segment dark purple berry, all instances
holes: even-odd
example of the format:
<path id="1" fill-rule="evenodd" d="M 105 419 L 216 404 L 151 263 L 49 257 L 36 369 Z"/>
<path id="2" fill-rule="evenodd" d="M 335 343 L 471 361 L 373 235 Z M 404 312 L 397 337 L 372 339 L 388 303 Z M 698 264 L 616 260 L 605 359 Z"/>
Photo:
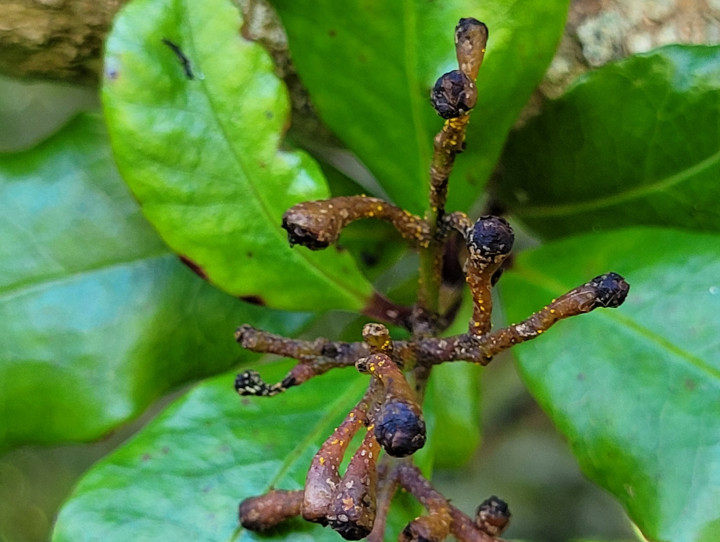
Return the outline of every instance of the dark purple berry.
<path id="1" fill-rule="evenodd" d="M 436 111 L 442 118 L 447 119 L 459 117 L 468 113 L 474 106 L 477 100 L 477 90 L 475 84 L 461 70 L 454 70 L 441 76 L 437 81 L 431 93 L 431 102 Z"/>
<path id="2" fill-rule="evenodd" d="M 514 234 L 512 228 L 504 218 L 492 216 L 483 216 L 475 222 L 470 232 L 468 243 L 468 247 L 472 253 L 487 257 L 492 257 L 502 255 L 506 255 L 511 251 L 514 241 Z"/>
<path id="3" fill-rule="evenodd" d="M 388 454 L 394 457 L 404 457 L 412 454 L 424 446 L 426 439 L 426 427 L 422 414 L 406 402 L 398 401 L 391 401 L 383 405 L 375 421 L 374 434 L 377 440 L 383 447 Z"/>
<path id="4" fill-rule="evenodd" d="M 594 308 L 599 307 L 609 307 L 614 308 L 620 306 L 624 301 L 629 291 L 630 286 L 623 277 L 616 273 L 612 272 L 597 276 L 588 283 L 597 289 L 597 299 Z"/>

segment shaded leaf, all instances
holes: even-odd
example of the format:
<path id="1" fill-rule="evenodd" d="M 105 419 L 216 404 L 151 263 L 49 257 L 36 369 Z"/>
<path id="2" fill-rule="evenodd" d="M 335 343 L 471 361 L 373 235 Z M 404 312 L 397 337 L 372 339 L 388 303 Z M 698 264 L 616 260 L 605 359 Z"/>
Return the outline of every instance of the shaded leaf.
<path id="1" fill-rule="evenodd" d="M 613 270 L 624 275 L 632 287 L 624 306 L 615 310 L 601 310 L 557 324 L 547 335 L 515 348 L 524 382 L 569 441 L 586 475 L 615 495 L 650 541 L 707 542 L 717 541 L 720 494 L 720 420 L 720 261 L 717 257 L 718 236 L 656 229 L 627 229 L 604 234 L 586 235 L 565 240 L 519 255 L 513 270 L 501 279 L 501 293 L 510 320 L 518 321 L 544 305 L 552 298 L 602 272 Z"/>
<path id="2" fill-rule="evenodd" d="M 476 452 L 481 440 L 480 378 L 484 369 L 478 365 L 462 362 L 441 364 L 433 369 L 426 398 L 426 410 L 436 419 L 429 438 L 433 440 L 434 462 L 437 468 L 456 468 L 464 466 Z M 467 295 L 454 322 L 446 332 L 447 336 L 466 332 L 473 308 L 471 297 Z"/>
<path id="3" fill-rule="evenodd" d="M 0 228 L 4 236 L 0 248 L 0 318 L 4 323 L 0 341 L 0 448 L 22 443 L 44 443 L 95 439 L 138 414 L 155 398 L 178 383 L 224 370 L 243 356 L 231 337 L 236 325 L 247 321 L 289 332 L 307 320 L 307 316 L 279 313 L 241 303 L 201 281 L 170 253 L 143 217 L 113 165 L 105 128 L 97 116 L 85 115 L 76 118 L 59 133 L 30 151 L 4 156 L 0 165 Z"/>
<path id="4" fill-rule="evenodd" d="M 229 0 L 195 3 L 139 0 L 126 7 L 117 18 L 106 45 L 103 101 L 118 167 L 142 206 L 144 212 L 171 248 L 196 263 L 215 285 L 236 296 L 261 297 L 268 306 L 289 309 L 361 309 L 372 290 L 349 256 L 333 250 L 314 253 L 302 248 L 292 250 L 280 225 L 283 211 L 299 201 L 326 198 L 328 191 L 318 166 L 304 153 L 279 150 L 282 134 L 288 121 L 289 103 L 286 89 L 273 72 L 273 63 L 264 48 L 240 37 L 241 16 Z M 189 79 L 175 51 L 163 39 L 180 49 L 194 76 Z"/>
<path id="5" fill-rule="evenodd" d="M 670 46 L 607 66 L 582 78 L 560 99 L 548 103 L 541 114 L 510 138 L 503 159 L 505 175 L 501 184 L 502 199 L 516 215 L 542 235 L 552 237 L 585 230 L 595 230 L 634 225 L 676 226 L 701 230 L 720 230 L 720 213 L 717 203 L 720 193 L 720 71 L 720 47 L 690 46 Z"/>
<path id="6" fill-rule="evenodd" d="M 301 489 L 312 457 L 321 444 L 362 395 L 368 379 L 354 372 L 337 370 L 312 380 L 304 385 L 272 398 L 239 398 L 232 389 L 233 374 L 225 374 L 198 386 L 172 405 L 128 443 L 93 467 L 83 479 L 60 513 L 53 538 L 53 542 L 102 540 L 106 542 L 136 540 L 140 532 L 143 540 L 246 541 L 252 540 L 333 541 L 342 539 L 332 530 L 298 520 L 267 535 L 261 535 L 238 528 L 237 505 L 245 498 L 266 493 L 270 488 Z M 262 371 L 268 381 L 280 380 L 291 365 L 282 362 Z M 391 523 L 395 534 L 413 517 L 395 509 Z"/>
<path id="7" fill-rule="evenodd" d="M 430 90 L 439 76 L 457 67 L 453 41 L 454 28 L 461 17 L 474 17 L 486 22 L 490 31 L 487 55 L 478 80 L 479 99 L 468 131 L 468 149 L 459 160 L 450 189 L 450 208 L 466 209 L 479 197 L 488 176 L 494 167 L 507 133 L 551 59 L 562 32 L 568 4 L 566 0 L 535 2 L 527 0 L 509 0 L 480 4 L 472 0 L 391 2 L 354 0 L 343 2 L 324 0 L 314 2 L 312 10 L 293 0 L 271 0 L 287 30 L 293 60 L 322 118 L 369 167 L 395 202 L 414 212 L 421 212 L 427 207 L 428 180 L 433 138 L 443 125 L 429 103 Z"/>

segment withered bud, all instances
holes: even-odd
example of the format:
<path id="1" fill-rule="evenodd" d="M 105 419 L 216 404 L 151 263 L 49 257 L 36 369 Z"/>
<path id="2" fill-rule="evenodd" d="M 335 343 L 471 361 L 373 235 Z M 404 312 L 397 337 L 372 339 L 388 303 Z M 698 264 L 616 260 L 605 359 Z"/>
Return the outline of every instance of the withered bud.
<path id="1" fill-rule="evenodd" d="M 610 272 L 594 278 L 588 284 L 597 289 L 596 303 L 594 308 L 600 307 L 615 308 L 621 305 L 624 301 L 629 291 L 630 286 L 620 274 Z"/>
<path id="2" fill-rule="evenodd" d="M 438 115 L 445 119 L 450 119 L 466 115 L 475 106 L 477 99 L 477 89 L 474 82 L 460 70 L 454 70 L 441 76 L 435 84 L 431 92 L 431 103 Z"/>
<path id="3" fill-rule="evenodd" d="M 248 370 L 237 375 L 235 381 L 234 386 L 237 393 L 242 396 L 273 396 L 285 391 L 286 387 L 281 383 L 270 385 L 263 381 L 259 374 L 253 370 Z"/>
<path id="4" fill-rule="evenodd" d="M 301 245 L 313 250 L 319 250 L 327 248 L 331 244 L 336 242 L 339 235 L 340 223 L 331 213 L 320 213 L 321 207 L 326 202 L 305 202 L 288 209 L 282 217 L 282 226 L 287 232 L 290 245 Z"/>
<path id="5" fill-rule="evenodd" d="M 506 502 L 493 495 L 481 503 L 476 511 L 475 522 L 479 529 L 491 536 L 495 537 L 500 536 L 507 526 L 509 522 L 511 515 L 509 508 Z"/>
<path id="6" fill-rule="evenodd" d="M 514 241 L 514 233 L 508 222 L 503 217 L 489 216 L 483 216 L 475 222 L 469 233 L 467 241 L 471 256 L 476 255 L 483 257 L 492 257 L 509 254 L 512 248 Z"/>
<path id="7" fill-rule="evenodd" d="M 474 18 L 462 18 L 456 27 L 455 32 L 455 40 L 458 63 L 462 71 L 472 80 L 476 78 L 484 57 L 486 47 L 489 33 L 486 25 Z"/>
<path id="8" fill-rule="evenodd" d="M 262 496 L 247 498 L 239 504 L 239 519 L 242 526 L 247 529 L 254 531 L 265 531 L 292 517 L 300 515 L 303 496 L 303 491 L 273 490 Z"/>
<path id="9" fill-rule="evenodd" d="M 377 219 L 389 221 L 403 237 L 414 245 L 426 246 L 429 241 L 430 231 L 428 223 L 422 218 L 378 198 L 361 195 L 357 196 L 341 196 L 324 200 L 310 201 L 296 204 L 283 214 L 282 226 L 287 232 L 290 245 L 299 244 L 314 250 L 324 249 L 337 241 L 342 231 L 348 224 L 361 219 Z"/>
<path id="10" fill-rule="evenodd" d="M 363 328 L 362 332 L 363 340 L 369 345 L 372 352 L 375 353 L 390 353 L 392 349 L 392 342 L 387 327 L 379 323 L 368 323 Z"/>
<path id="11" fill-rule="evenodd" d="M 399 537 L 398 542 L 443 542 L 448 536 L 450 529 L 450 519 L 449 514 L 442 515 L 438 514 L 432 514 L 428 516 L 421 516 L 413 520 L 404 528 Z"/>
<path id="12" fill-rule="evenodd" d="M 426 427 L 420 406 L 413 402 L 408 402 L 398 398 L 393 398 L 382 405 L 376 417 L 374 431 L 375 437 L 389 455 L 395 457 L 404 457 L 412 454 L 424 446 L 426 439 Z"/>

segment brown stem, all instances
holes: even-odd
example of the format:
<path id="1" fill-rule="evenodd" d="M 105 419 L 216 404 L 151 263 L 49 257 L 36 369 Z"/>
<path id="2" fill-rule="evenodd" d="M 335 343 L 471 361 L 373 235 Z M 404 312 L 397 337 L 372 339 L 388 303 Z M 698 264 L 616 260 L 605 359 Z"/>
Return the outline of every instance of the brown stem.
<path id="1" fill-rule="evenodd" d="M 492 332 L 482 334 L 470 333 L 444 338 L 429 338 L 412 341 L 393 341 L 388 353 L 398 372 L 400 367 L 407 371 L 417 366 L 421 378 L 432 365 L 450 361 L 463 360 L 487 365 L 494 356 L 516 344 L 530 340 L 545 332 L 558 321 L 573 316 L 589 312 L 600 307 L 614 308 L 622 304 L 629 290 L 629 284 L 617 273 L 608 273 L 599 276 L 554 300 L 550 304 L 521 322 Z M 303 360 L 280 383 L 272 385 L 265 384 L 253 370 L 237 375 L 236 388 L 241 395 L 273 395 L 336 367 L 348 367 L 370 354 L 371 348 L 366 342 L 333 342 L 322 338 L 311 341 L 289 339 L 244 325 L 239 328 L 236 334 L 238 341 L 246 348 L 256 352 L 271 353 Z M 421 389 L 415 396 L 422 396 Z"/>
<path id="2" fill-rule="evenodd" d="M 376 463 L 380 450 L 380 446 L 370 430 L 365 436 L 360 446 L 352 458 L 334 496 L 327 517 L 329 525 L 348 540 L 359 540 L 369 535 L 373 528 L 376 515 L 376 507 L 377 477 Z"/>
<path id="3" fill-rule="evenodd" d="M 437 527 L 437 523 L 450 516 L 450 531 L 460 542 L 496 542 L 496 539 L 479 530 L 471 518 L 456 508 L 443 497 L 424 477 L 418 468 L 412 464 L 402 463 L 396 467 L 400 485 L 408 491 L 437 519 L 422 527 L 433 526 Z"/>
<path id="4" fill-rule="evenodd" d="M 608 273 L 599 276 L 554 300 L 550 304 L 521 322 L 479 337 L 473 336 L 461 338 L 456 346 L 454 359 L 464 359 L 485 365 L 497 354 L 517 344 L 534 338 L 543 333 L 560 320 L 588 312 L 600 307 L 611 308 L 618 307 L 625 299 L 629 290 L 629 284 L 617 273 Z"/>
<path id="5" fill-rule="evenodd" d="M 392 458 L 387 456 L 383 456 L 378 466 L 378 487 L 377 506 L 375 522 L 371 532 L 367 537 L 366 542 L 383 542 L 388 515 L 391 502 L 398 488 L 398 480 L 392 464 L 391 465 Z"/>
<path id="6" fill-rule="evenodd" d="M 263 495 L 246 499 L 240 503 L 238 512 L 241 525 L 245 528 L 254 531 L 264 531 L 272 528 L 286 520 L 301 514 L 303 495 L 303 490 L 290 491 L 286 490 L 273 490 Z"/>
<path id="7" fill-rule="evenodd" d="M 310 341 L 289 338 L 257 329 L 245 323 L 238 328 L 235 334 L 236 340 L 245 349 L 259 353 L 267 353 L 296 359 L 300 361 L 285 377 L 280 383 L 270 385 L 264 382 L 256 371 L 248 370 L 238 375 L 235 382 L 235 389 L 241 395 L 270 396 L 283 392 L 289 388 L 303 383 L 315 376 L 321 375 L 333 368 L 354 366 L 356 360 L 370 353 L 368 345 L 361 342 L 350 343 L 329 341 L 323 337 Z"/>
<path id="8" fill-rule="evenodd" d="M 469 334 L 480 336 L 488 332 L 491 327 L 492 295 L 493 277 L 511 251 L 514 240 L 514 235 L 511 227 L 502 217 L 484 216 L 477 220 L 468 232 L 467 243 L 469 254 L 465 268 L 466 280 L 471 290 L 474 304 L 473 313 L 469 326 Z"/>
<path id="9" fill-rule="evenodd" d="M 373 218 L 389 221 L 402 236 L 414 246 L 426 247 L 430 241 L 430 233 L 428 225 L 423 219 L 389 203 L 381 199 L 367 196 L 342 196 L 329 199 L 299 203 L 287 210 L 283 216 L 282 227 L 287 230 L 290 245 L 299 244 L 314 250 L 324 249 L 337 241 L 343 228 L 355 220 Z"/>
<path id="10" fill-rule="evenodd" d="M 366 421 L 368 408 L 368 394 L 352 409 L 344 420 L 323 444 L 313 459 L 306 478 L 302 509 L 303 517 L 307 520 L 325 525 L 328 521 L 328 512 L 333 501 L 333 497 L 338 489 L 340 482 L 339 467 L 349 444 L 353 437 Z"/>
<path id="11" fill-rule="evenodd" d="M 464 149 L 466 127 L 469 121 L 469 114 L 477 99 L 477 90 L 474 82 L 483 59 L 488 35 L 486 26 L 473 18 L 461 19 L 455 30 L 456 52 L 460 69 L 452 71 L 441 76 L 436 83 L 431 93 L 431 103 L 441 117 L 446 119 L 441 130 L 434 138 L 434 148 L 430 171 L 430 180 L 429 209 L 426 215 L 426 221 L 429 226 L 429 243 L 420 256 L 420 275 L 418 305 L 432 314 L 439 313 L 439 295 L 442 272 L 442 239 L 437 236 L 445 211 L 449 178 L 452 171 L 456 155 Z"/>
<path id="12" fill-rule="evenodd" d="M 443 338 L 433 337 L 409 341 L 393 341 L 388 355 L 397 367 L 407 371 L 414 367 L 425 368 L 448 361 L 463 360 L 487 365 L 494 356 L 516 344 L 532 339 L 543 333 L 560 320 L 588 312 L 600 307 L 613 308 L 622 304 L 629 290 L 629 284 L 617 273 L 608 273 L 599 276 L 554 300 L 547 306 L 521 322 L 484 334 L 469 333 Z M 243 325 L 237 330 L 236 337 L 243 347 L 256 352 L 276 354 L 303 360 L 286 377 L 281 383 L 273 385 L 265 384 L 254 371 L 247 371 L 238 376 L 238 380 L 247 386 L 238 392 L 245 395 L 272 395 L 336 367 L 354 366 L 357 360 L 369 356 L 372 350 L 367 343 L 332 341 L 321 338 L 311 341 L 290 339 L 256 329 L 248 325 Z"/>

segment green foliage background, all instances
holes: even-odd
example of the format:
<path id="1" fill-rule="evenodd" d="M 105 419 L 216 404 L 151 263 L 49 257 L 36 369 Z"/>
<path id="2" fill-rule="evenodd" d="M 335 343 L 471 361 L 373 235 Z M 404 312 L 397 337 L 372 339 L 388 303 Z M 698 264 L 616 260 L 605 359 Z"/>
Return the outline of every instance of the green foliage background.
<path id="1" fill-rule="evenodd" d="M 242 322 L 285 334 L 337 332 L 356 336 L 362 322 L 353 319 L 345 331 L 330 326 L 325 310 L 361 310 L 375 287 L 389 290 L 414 277 L 387 278 L 407 267 L 398 251 L 380 249 L 373 270 L 360 260 L 364 250 L 388 244 L 387 229 L 366 228 L 363 242 L 319 253 L 289 248 L 279 225 L 283 210 L 299 201 L 321 198 L 354 185 L 298 146 L 314 147 L 300 135 L 284 143 L 290 108 L 289 96 L 264 48 L 240 37 L 241 16 L 229 1 L 135 0 L 121 13 L 107 42 L 102 96 L 104 116 L 83 114 L 33 149 L 0 157 L 0 316 L 0 451 L 23 445 L 93 441 L 135 419 L 152 401 L 183 384 L 196 383 L 144 429 L 88 471 L 62 509 L 52 540 L 257 540 L 259 536 L 236 528 L 235 508 L 239 499 L 277 487 L 299 488 L 313 450 L 363 390 L 363 377 L 338 370 L 274 400 L 239 400 L 231 390 L 236 368 L 264 362 L 234 346 L 231 331 Z M 452 67 L 451 31 L 459 17 L 473 15 L 488 23 L 491 40 L 478 83 L 480 98 L 451 186 L 451 209 L 470 210 L 482 197 L 497 161 L 502 167 L 495 193 L 515 221 L 545 243 L 521 252 L 499 285 L 499 309 L 506 320 L 515 322 L 586 279 L 611 269 L 625 275 L 632 287 L 624 307 L 568 321 L 514 352 L 523 382 L 569 444 L 584 473 L 614 496 L 649 541 L 717 542 L 720 529 L 720 340 L 720 219 L 720 47 L 671 46 L 590 72 L 521 129 L 509 131 L 550 61 L 564 25 L 567 1 L 442 2 L 317 1 L 310 12 L 296 2 L 272 1 L 287 30 L 294 61 L 323 122 L 368 166 L 385 193 L 414 212 L 424 211 L 432 136 L 442 125 L 424 99 L 435 78 Z M 447 365 L 437 374 L 427 400 L 431 437 L 419 460 L 426 468 L 463 465 L 479 444 L 477 367 Z M 299 523 L 262 540 L 337 540 L 333 532 Z M 181 45 L 195 76 L 189 79 L 163 37 Z M 390 540 L 414 510 L 399 505 L 393 512 Z M 270 380 L 281 375 L 288 365 L 274 363 L 263 370 Z M 209 279 L 205 282 L 179 261 L 179 255 Z"/>

